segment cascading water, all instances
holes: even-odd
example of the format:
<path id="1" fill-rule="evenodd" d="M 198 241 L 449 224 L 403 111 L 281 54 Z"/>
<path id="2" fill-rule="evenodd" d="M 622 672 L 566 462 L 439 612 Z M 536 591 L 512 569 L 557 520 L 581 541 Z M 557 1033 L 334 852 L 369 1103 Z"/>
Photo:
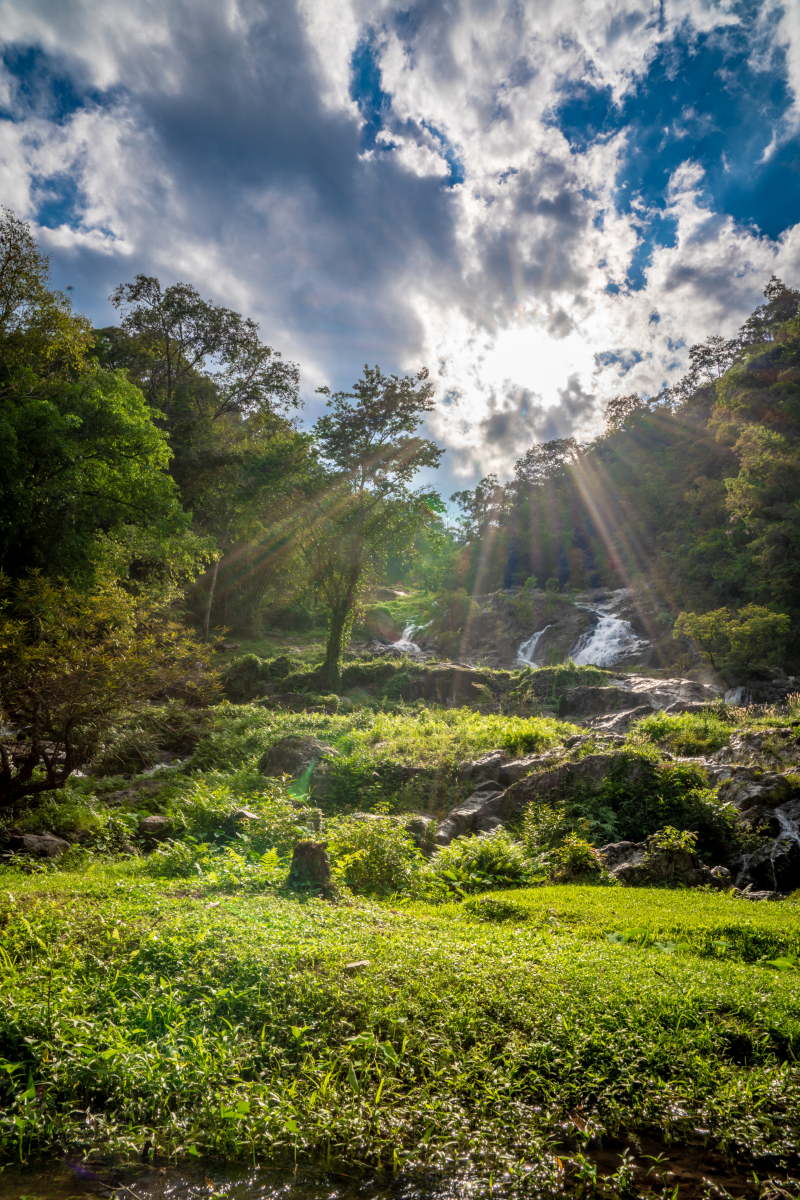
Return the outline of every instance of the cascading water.
<path id="1" fill-rule="evenodd" d="M 418 626 L 411 622 L 404 628 L 402 636 L 397 642 L 393 643 L 393 648 L 402 652 L 419 654 L 422 653 L 420 646 L 411 639 L 412 635 L 417 629 L 422 630 L 426 626 Z"/>
<path id="2" fill-rule="evenodd" d="M 577 665 L 592 665 L 607 667 L 636 659 L 649 647 L 650 643 L 636 634 L 630 622 L 614 614 L 616 607 L 627 598 L 628 592 L 625 588 L 610 593 L 610 599 L 593 603 L 576 603 L 576 607 L 591 614 L 595 621 L 591 628 L 581 635 L 570 651 L 570 656 Z M 545 632 L 553 626 L 549 625 L 533 634 L 519 646 L 517 653 L 517 664 L 521 667 L 537 665 L 536 656 L 540 641 Z"/>
<path id="3" fill-rule="evenodd" d="M 577 606 L 597 617 L 597 622 L 592 629 L 582 635 L 571 651 L 571 656 L 576 665 L 590 665 L 608 667 L 636 656 L 649 646 L 649 642 L 636 634 L 630 622 L 613 614 L 613 607 L 627 596 L 627 590 L 620 589 L 612 594 L 613 600 L 593 607 L 582 604 Z"/>
<path id="4" fill-rule="evenodd" d="M 517 652 L 517 658 L 518 664 L 522 667 L 535 665 L 535 653 L 538 643 L 542 636 L 551 626 L 547 625 L 541 630 L 535 633 L 528 639 L 521 644 Z"/>

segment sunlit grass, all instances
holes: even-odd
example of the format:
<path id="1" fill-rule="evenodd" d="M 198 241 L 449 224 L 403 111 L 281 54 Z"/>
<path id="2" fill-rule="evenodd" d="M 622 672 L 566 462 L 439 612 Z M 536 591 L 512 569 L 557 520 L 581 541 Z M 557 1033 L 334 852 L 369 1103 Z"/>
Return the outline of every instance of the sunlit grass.
<path id="1" fill-rule="evenodd" d="M 570 1151 L 558 1145 L 560 1123 L 578 1111 L 591 1133 L 652 1129 L 677 1142 L 704 1127 L 713 1143 L 744 1153 L 790 1154 L 798 1116 L 796 968 L 776 969 L 769 960 L 793 961 L 800 945 L 800 908 L 794 904 L 756 906 L 718 895 L 560 887 L 513 891 L 488 921 L 471 906 L 360 902 L 339 906 L 276 896 L 225 895 L 199 884 L 145 882 L 134 863 L 38 878 L 0 872 L 2 981 L 0 1138 L 11 1159 L 64 1148 L 138 1157 L 146 1140 L 160 1153 L 211 1153 L 246 1159 L 331 1162 L 353 1169 L 367 1163 L 447 1165 L 463 1155 L 500 1172 Z M 617 940 L 631 926 L 654 935 L 648 945 Z"/>

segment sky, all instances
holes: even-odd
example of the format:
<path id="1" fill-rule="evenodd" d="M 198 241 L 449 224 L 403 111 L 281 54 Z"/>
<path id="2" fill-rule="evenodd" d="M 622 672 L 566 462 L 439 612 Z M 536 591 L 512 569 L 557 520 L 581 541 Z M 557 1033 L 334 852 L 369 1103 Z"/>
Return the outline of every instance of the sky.
<path id="1" fill-rule="evenodd" d="M 307 423 L 321 410 L 316 387 L 350 388 L 366 362 L 402 374 L 427 366 L 438 389 L 427 432 L 448 449 L 436 480 L 444 496 L 492 472 L 506 479 L 531 443 L 568 435 L 587 441 L 602 428 L 604 406 L 615 393 L 654 395 L 686 370 L 689 346 L 716 332 L 730 337 L 756 305 L 771 274 L 800 287 L 800 4 L 795 0 L 404 0 L 0 0 L 0 201 L 27 220 L 51 260 L 53 279 L 98 326 L 117 323 L 108 295 L 139 272 L 194 284 L 204 296 L 257 319 L 264 340 L 300 365 Z"/>

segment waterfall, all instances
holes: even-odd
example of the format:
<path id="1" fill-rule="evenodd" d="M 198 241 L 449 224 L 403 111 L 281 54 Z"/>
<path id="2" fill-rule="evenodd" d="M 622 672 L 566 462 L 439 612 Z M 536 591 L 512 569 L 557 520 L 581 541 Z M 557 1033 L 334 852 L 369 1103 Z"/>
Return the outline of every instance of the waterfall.
<path id="1" fill-rule="evenodd" d="M 535 633 L 528 639 L 521 644 L 517 653 L 517 661 L 520 667 L 535 665 L 534 654 L 538 643 L 542 636 L 552 625 L 548 625 L 541 630 Z"/>
<path id="2" fill-rule="evenodd" d="M 622 660 L 634 657 L 649 646 L 649 642 L 636 634 L 630 622 L 613 615 L 613 608 L 618 598 L 627 595 L 626 589 L 618 589 L 611 601 L 592 607 L 582 604 L 577 606 L 597 617 L 597 621 L 593 628 L 581 636 L 571 651 L 571 656 L 576 665 L 594 665 L 602 667 L 613 666 Z"/>
<path id="3" fill-rule="evenodd" d="M 426 626 L 416 626 L 414 622 L 410 622 L 404 629 L 401 637 L 397 642 L 393 643 L 393 648 L 402 652 L 421 654 L 421 647 L 410 639 L 417 628 L 422 629 Z"/>

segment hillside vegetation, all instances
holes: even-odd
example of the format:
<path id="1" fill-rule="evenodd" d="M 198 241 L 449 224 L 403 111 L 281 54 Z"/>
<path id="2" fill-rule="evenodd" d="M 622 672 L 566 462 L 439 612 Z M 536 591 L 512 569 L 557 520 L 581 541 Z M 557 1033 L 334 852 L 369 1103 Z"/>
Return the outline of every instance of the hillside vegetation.
<path id="1" fill-rule="evenodd" d="M 144 1174 L 108 1192 L 165 1195 L 166 1164 L 200 1163 L 205 1188 L 224 1159 L 396 1189 L 547 1197 L 744 1196 L 759 1200 L 798 1195 L 800 896 L 800 683 L 798 665 L 800 294 L 775 280 L 737 338 L 692 347 L 690 375 L 663 396 L 610 401 L 607 430 L 589 446 L 564 439 L 527 449 L 507 485 L 490 479 L 456 496 L 464 519 L 448 526 L 440 496 L 417 475 L 437 466 L 443 450 L 419 434 L 436 397 L 426 371 L 400 378 L 368 366 L 349 392 L 325 392 L 325 411 L 310 431 L 298 428 L 299 369 L 264 342 L 254 322 L 201 296 L 191 285 L 138 276 L 112 293 L 121 324 L 95 331 L 49 283 L 48 266 L 24 223 L 5 211 L 0 224 L 0 956 L 0 1163 L 15 1197 L 31 1197 L 29 1167 L 59 1158 L 85 1172 L 138 1162 Z M 568 657 L 599 618 L 586 605 L 623 586 L 614 603 L 645 649 L 633 666 Z M 543 667 L 519 662 L 519 644 L 542 632 Z"/>

